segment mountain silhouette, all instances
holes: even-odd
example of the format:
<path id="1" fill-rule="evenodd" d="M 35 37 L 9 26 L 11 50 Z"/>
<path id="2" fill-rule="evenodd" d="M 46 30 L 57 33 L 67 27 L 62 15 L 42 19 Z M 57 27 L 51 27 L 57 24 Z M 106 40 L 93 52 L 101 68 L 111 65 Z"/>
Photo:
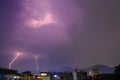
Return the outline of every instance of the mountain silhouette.
<path id="1" fill-rule="evenodd" d="M 109 66 L 97 64 L 98 65 L 93 65 L 92 67 L 86 68 L 85 67 L 84 71 L 88 72 L 93 69 L 97 69 L 102 73 L 114 73 L 114 68 L 109 67 Z"/>

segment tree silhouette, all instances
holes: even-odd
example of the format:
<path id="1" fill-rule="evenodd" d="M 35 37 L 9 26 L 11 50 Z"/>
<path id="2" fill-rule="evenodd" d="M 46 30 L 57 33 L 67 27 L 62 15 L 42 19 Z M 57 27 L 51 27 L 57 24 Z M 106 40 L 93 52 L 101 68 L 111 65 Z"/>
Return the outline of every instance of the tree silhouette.
<path id="1" fill-rule="evenodd" d="M 115 76 L 117 80 L 120 80 L 120 65 L 116 66 L 115 65 L 115 70 L 114 73 L 115 71 Z"/>

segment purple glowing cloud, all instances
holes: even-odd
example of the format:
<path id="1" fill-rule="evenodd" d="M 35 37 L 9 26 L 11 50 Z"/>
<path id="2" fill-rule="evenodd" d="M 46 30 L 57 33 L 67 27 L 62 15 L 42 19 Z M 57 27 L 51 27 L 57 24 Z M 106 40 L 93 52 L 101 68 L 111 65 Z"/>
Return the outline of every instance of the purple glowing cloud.
<path id="1" fill-rule="evenodd" d="M 27 1 L 29 0 L 24 0 L 22 3 L 24 9 L 23 10 L 20 15 L 22 18 L 24 15 L 25 20 L 24 21 L 25 26 L 31 27 L 32 28 L 36 28 L 46 25 L 58 23 L 57 24 L 60 22 L 57 20 L 57 16 L 53 15 L 52 9 L 51 8 L 51 4 L 49 0 L 36 0 L 38 1 L 33 0 Z"/>
<path id="2" fill-rule="evenodd" d="M 106 1 L 108 0 L 91 0 L 93 1 L 87 0 L 0 0 L 0 46 L 1 44 L 0 53 L 0 60 L 6 62 L 0 62 L 0 65 L 4 67 L 8 67 L 8 64 L 10 60 L 14 58 L 13 52 L 15 51 L 19 51 L 23 52 L 22 56 L 21 56 L 18 61 L 18 58 L 15 63 L 17 63 L 12 66 L 13 69 L 19 69 L 20 71 L 27 70 L 37 70 L 33 67 L 35 67 L 35 63 L 34 56 L 37 55 L 42 55 L 46 57 L 44 58 L 38 59 L 38 63 L 36 64 L 40 64 L 40 70 L 49 70 L 58 67 L 68 66 L 69 65 L 75 67 L 85 67 L 90 66 L 97 63 L 110 65 L 111 66 L 118 64 L 120 62 L 118 62 L 120 54 L 117 54 L 120 52 L 119 48 L 120 40 L 119 38 L 120 30 L 118 26 L 120 26 L 119 21 L 119 13 L 120 15 L 119 8 L 119 1 L 112 0 Z"/>

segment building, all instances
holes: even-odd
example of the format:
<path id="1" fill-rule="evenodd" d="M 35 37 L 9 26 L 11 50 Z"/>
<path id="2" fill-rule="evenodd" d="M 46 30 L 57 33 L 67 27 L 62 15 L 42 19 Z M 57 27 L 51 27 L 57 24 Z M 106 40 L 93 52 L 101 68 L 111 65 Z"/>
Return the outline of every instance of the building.
<path id="1" fill-rule="evenodd" d="M 100 75 L 101 74 L 99 70 L 97 69 L 93 69 L 89 71 L 89 76 L 93 77 L 96 76 Z"/>
<path id="2" fill-rule="evenodd" d="M 0 68 L 0 79 L 3 80 L 19 80 L 20 77 L 17 71 L 18 70 L 13 70 L 2 68 Z"/>
<path id="3" fill-rule="evenodd" d="M 50 80 L 51 76 L 51 73 L 49 72 L 40 72 L 40 73 L 37 78 L 39 79 L 37 80 Z"/>
<path id="4" fill-rule="evenodd" d="M 87 78 L 87 72 L 82 71 L 84 70 L 78 69 L 76 68 L 74 72 L 73 73 L 74 77 L 73 75 L 74 79 L 75 80 L 86 80 Z"/>
<path id="5" fill-rule="evenodd" d="M 60 80 L 73 80 L 73 73 L 71 72 L 60 72 L 59 74 Z"/>

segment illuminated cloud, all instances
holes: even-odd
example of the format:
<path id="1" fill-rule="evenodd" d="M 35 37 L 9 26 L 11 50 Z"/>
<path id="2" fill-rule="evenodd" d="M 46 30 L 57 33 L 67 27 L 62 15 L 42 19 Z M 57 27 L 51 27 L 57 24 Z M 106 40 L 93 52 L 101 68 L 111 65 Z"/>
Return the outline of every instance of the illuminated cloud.
<path id="1" fill-rule="evenodd" d="M 55 21 L 53 16 L 50 14 L 46 14 L 43 19 L 39 18 L 40 19 L 35 19 L 33 18 L 31 19 L 26 22 L 27 24 L 26 25 L 32 28 L 36 28 L 40 27 L 44 25 L 47 25 L 52 24 L 57 22 Z"/>
<path id="2" fill-rule="evenodd" d="M 120 0 L 109 0 L 111 1 L 105 0 L 0 0 L 0 46 L 1 44 L 0 53 L 0 66 L 3 67 L 8 68 L 8 64 L 12 61 L 9 68 L 10 68 L 21 71 L 29 70 L 32 71 L 36 70 L 35 63 L 35 54 L 37 55 L 41 54 L 37 60 L 38 60 L 37 67 L 39 64 L 40 68 L 40 72 L 42 69 L 43 71 L 50 70 L 56 68 L 65 66 L 69 66 L 83 68 L 90 66 L 97 63 L 102 64 L 110 65 L 112 67 L 115 65 L 119 64 L 120 58 L 119 59 L 120 53 L 119 45 L 120 43 L 120 36 L 119 38 L 120 31 L 120 27 L 119 21 L 120 13 L 119 6 Z M 16 53 L 14 56 L 13 52 L 16 51 L 22 51 L 22 55 L 18 56 L 16 60 Z M 63 25 L 58 25 L 61 24 Z"/>
<path id="3" fill-rule="evenodd" d="M 25 18 L 24 23 L 25 26 L 33 28 L 38 28 L 45 25 L 53 24 L 57 24 L 58 22 L 57 18 L 52 12 L 51 5 L 49 1 L 47 0 L 36 0 L 38 1 L 32 0 L 25 0 L 24 2 L 23 0 L 23 5 L 24 9 L 22 13 L 22 16 Z"/>

